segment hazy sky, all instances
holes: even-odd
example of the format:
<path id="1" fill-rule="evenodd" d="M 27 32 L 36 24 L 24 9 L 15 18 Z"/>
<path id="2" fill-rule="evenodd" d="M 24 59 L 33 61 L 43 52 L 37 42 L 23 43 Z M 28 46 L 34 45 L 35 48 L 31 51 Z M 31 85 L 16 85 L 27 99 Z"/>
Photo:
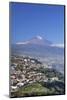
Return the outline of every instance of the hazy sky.
<path id="1" fill-rule="evenodd" d="M 31 38 L 36 36 L 38 35 L 42 36 L 42 37 L 47 39 L 51 41 L 55 44 L 63 44 L 64 42 L 64 8 L 63 4 L 62 6 L 56 5 L 58 6 L 54 5 L 45 5 L 31 4 L 15 3 L 10 3 L 10 28 L 11 42 L 14 43 L 22 41 L 25 41 L 31 39 Z"/>

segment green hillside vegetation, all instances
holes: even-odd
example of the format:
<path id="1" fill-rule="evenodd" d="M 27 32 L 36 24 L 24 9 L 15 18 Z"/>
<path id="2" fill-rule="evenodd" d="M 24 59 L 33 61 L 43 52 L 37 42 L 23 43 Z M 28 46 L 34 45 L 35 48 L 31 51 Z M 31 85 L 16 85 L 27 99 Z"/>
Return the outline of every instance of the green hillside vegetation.
<path id="1" fill-rule="evenodd" d="M 64 82 L 64 78 L 63 74 L 62 74 L 55 69 L 51 68 L 52 69 L 48 68 L 42 68 L 44 67 L 40 68 L 36 71 L 39 72 L 43 73 L 47 76 L 46 77 L 50 78 L 49 79 L 53 77 L 58 77 L 58 79 Z"/>
<path id="2" fill-rule="evenodd" d="M 62 94 L 65 92 L 63 90 L 64 86 L 62 82 L 61 83 L 57 82 L 49 83 L 45 83 L 41 82 L 41 83 L 36 82 L 36 83 L 29 84 L 23 87 L 19 88 L 19 90 L 18 91 L 11 94 L 13 98 L 13 95 L 15 97 L 28 96 L 38 96 L 49 95 L 53 95 L 56 94 L 54 95 L 58 94 Z M 60 84 L 61 84 L 61 85 L 60 86 Z M 62 87 L 62 88 L 61 89 L 61 87 Z"/>

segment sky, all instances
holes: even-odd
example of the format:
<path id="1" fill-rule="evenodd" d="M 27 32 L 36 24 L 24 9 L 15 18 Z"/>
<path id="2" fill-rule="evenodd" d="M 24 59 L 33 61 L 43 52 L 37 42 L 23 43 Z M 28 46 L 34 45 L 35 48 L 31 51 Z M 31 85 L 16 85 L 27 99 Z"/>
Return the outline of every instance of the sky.
<path id="1" fill-rule="evenodd" d="M 39 35 L 40 36 L 44 38 L 45 40 L 45 38 L 50 41 L 54 43 L 55 44 L 64 44 L 64 6 L 62 5 L 49 5 L 45 4 L 47 5 L 43 4 L 44 5 L 40 4 L 27 4 L 21 3 L 11 2 L 10 5 L 10 33 L 11 43 L 15 43 L 29 40 L 34 37 Z"/>

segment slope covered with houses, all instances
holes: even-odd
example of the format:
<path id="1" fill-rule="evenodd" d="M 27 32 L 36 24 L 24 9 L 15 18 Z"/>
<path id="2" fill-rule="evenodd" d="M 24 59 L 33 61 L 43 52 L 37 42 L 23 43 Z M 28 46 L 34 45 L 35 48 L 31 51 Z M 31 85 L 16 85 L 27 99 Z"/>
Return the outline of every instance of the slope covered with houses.
<path id="1" fill-rule="evenodd" d="M 62 74 L 50 68 L 46 68 L 46 66 L 45 66 L 38 60 L 34 58 L 27 56 L 17 56 L 13 55 L 11 58 L 10 73 L 10 89 L 11 97 L 22 96 L 30 96 L 30 94 L 33 95 L 36 94 L 34 95 L 39 95 L 35 88 L 35 91 L 34 89 L 35 87 L 35 85 L 32 84 L 38 84 L 39 88 L 41 88 L 40 90 L 43 88 L 43 90 L 46 90 L 44 88 L 47 87 L 46 89 L 47 92 L 47 88 L 49 87 L 46 86 L 46 82 L 48 85 L 48 83 L 53 84 L 53 85 L 54 91 L 52 93 L 54 92 L 54 94 L 63 94 L 64 92 L 64 88 L 60 87 L 59 86 L 59 82 L 61 85 L 61 82 L 64 87 L 64 78 Z M 34 90 L 33 94 L 30 93 L 30 91 L 28 91 L 26 94 L 25 89 L 29 87 L 31 84 L 32 86 L 32 87 L 34 86 L 34 88 L 29 88 L 31 89 L 30 90 L 32 89 L 33 92 Z M 58 82 L 58 89 L 54 89 L 56 88 L 54 85 L 55 83 L 52 82 Z M 43 91 L 43 94 L 46 95 L 46 92 L 45 92 Z M 47 93 L 47 95 L 49 94 L 49 90 Z M 21 92 L 24 91 L 24 93 Z M 39 86 L 41 85 L 42 87 Z M 22 87 L 22 91 L 21 89 Z M 22 93 L 19 93 L 20 92 Z M 50 93 L 51 95 L 51 92 Z"/>

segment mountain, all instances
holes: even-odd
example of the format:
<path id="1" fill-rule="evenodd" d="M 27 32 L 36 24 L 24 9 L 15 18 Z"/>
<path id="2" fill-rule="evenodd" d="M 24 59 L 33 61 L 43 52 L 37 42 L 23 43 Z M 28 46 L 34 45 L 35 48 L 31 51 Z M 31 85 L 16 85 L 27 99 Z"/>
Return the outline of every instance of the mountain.
<path id="1" fill-rule="evenodd" d="M 20 45 L 20 44 L 24 45 L 23 44 L 25 45 L 30 44 L 34 45 L 33 44 L 37 45 L 41 45 L 48 46 L 52 44 L 52 42 L 51 42 L 46 39 L 44 39 L 40 36 L 37 36 L 33 38 L 28 41 L 21 42 L 15 43 Z"/>
<path id="2" fill-rule="evenodd" d="M 19 43 L 14 44 L 10 47 L 12 47 L 12 51 L 11 49 L 12 53 L 19 54 L 23 54 L 32 56 L 30 55 L 35 56 L 38 57 L 36 56 L 44 57 L 48 56 L 49 57 L 55 57 L 60 55 L 60 56 L 64 55 L 64 48 L 59 47 L 52 45 L 54 44 L 50 41 L 41 37 L 42 36 L 37 36 L 27 41 L 21 42 L 17 42 Z"/>

